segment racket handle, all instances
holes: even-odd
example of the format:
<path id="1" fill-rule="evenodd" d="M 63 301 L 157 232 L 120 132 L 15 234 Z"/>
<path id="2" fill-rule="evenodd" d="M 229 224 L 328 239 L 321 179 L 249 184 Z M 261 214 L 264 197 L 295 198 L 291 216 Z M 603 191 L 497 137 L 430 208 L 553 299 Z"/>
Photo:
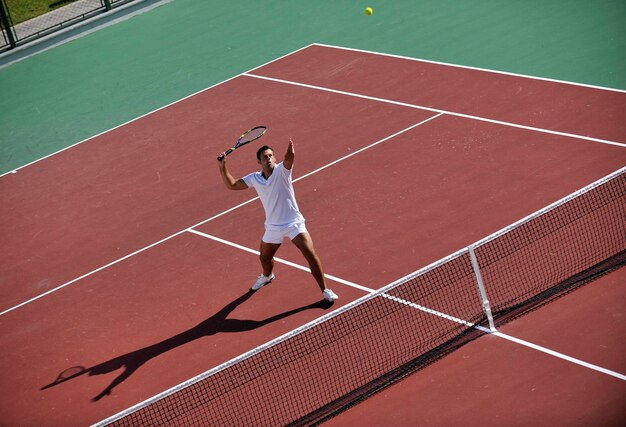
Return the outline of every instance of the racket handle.
<path id="1" fill-rule="evenodd" d="M 222 161 L 223 158 L 230 154 L 233 150 L 234 149 L 228 149 L 224 154 L 223 156 L 221 155 L 217 157 L 218 162 L 219 161 Z"/>
<path id="2" fill-rule="evenodd" d="M 218 156 L 217 159 L 218 160 L 221 162 L 223 158 L 227 156 L 234 151 L 233 150 L 232 148 L 229 148 L 224 154 L 223 156 Z"/>

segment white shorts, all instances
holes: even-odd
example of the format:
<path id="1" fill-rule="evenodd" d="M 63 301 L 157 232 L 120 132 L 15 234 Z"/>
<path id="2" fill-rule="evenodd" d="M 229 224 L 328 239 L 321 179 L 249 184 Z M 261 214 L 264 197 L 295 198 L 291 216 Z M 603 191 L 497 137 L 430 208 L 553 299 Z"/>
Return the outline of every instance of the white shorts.
<path id="1" fill-rule="evenodd" d="M 266 230 L 263 236 L 262 241 L 266 243 L 277 244 L 281 244 L 286 236 L 291 240 L 292 240 L 297 236 L 302 233 L 307 232 L 305 225 L 306 224 L 299 222 L 281 229 L 275 230 Z"/>

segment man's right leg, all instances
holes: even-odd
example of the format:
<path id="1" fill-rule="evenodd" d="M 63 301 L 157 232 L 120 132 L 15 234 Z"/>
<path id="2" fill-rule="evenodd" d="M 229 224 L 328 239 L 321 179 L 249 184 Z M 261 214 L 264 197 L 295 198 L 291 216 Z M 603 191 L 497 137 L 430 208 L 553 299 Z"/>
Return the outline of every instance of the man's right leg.
<path id="1" fill-rule="evenodd" d="M 260 251 L 260 260 L 262 265 L 263 273 L 257 278 L 256 282 L 252 285 L 251 290 L 257 290 L 274 280 L 275 277 L 273 273 L 274 261 L 274 256 L 276 252 L 280 246 L 280 244 L 276 244 L 268 243 L 262 241 Z"/>
<path id="2" fill-rule="evenodd" d="M 281 244 L 267 243 L 261 240 L 260 253 L 260 259 L 263 271 L 263 275 L 269 277 L 273 271 L 274 265 L 274 256 Z"/>

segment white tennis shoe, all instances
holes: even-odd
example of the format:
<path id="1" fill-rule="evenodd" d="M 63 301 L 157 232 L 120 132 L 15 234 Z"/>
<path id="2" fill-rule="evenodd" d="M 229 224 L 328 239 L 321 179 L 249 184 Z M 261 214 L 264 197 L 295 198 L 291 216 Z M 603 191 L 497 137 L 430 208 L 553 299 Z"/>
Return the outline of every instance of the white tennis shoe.
<path id="1" fill-rule="evenodd" d="M 275 279 L 275 277 L 274 273 L 271 273 L 270 276 L 266 276 L 262 274 L 259 275 L 256 281 L 252 286 L 251 289 L 256 291 L 257 290 L 270 283 Z"/>
<path id="2" fill-rule="evenodd" d="M 330 302 L 334 301 L 338 299 L 338 297 L 333 291 L 329 289 L 325 289 L 323 292 L 323 296 L 325 300 Z"/>

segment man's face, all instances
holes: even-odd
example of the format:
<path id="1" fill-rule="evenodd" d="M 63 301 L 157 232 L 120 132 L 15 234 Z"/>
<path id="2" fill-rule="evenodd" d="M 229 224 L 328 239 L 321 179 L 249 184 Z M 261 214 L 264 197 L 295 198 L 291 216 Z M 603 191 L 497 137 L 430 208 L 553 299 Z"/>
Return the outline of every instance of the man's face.
<path id="1" fill-rule="evenodd" d="M 275 159 L 273 151 L 271 149 L 267 149 L 262 152 L 260 156 L 259 162 L 262 166 L 263 168 L 267 168 L 272 169 L 275 165 Z"/>

